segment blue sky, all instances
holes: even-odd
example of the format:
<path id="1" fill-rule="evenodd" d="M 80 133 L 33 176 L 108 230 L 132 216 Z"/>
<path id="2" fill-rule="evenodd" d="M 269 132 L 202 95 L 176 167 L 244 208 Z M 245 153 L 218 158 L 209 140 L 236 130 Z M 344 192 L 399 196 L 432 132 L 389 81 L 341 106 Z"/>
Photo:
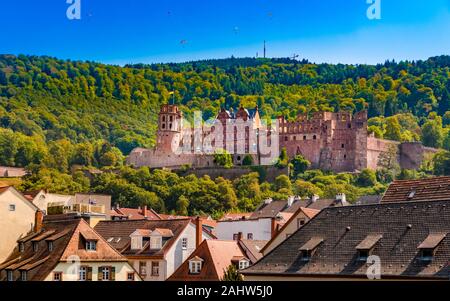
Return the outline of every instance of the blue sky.
<path id="1" fill-rule="evenodd" d="M 295 53 L 314 62 L 369 63 L 383 62 L 387 59 L 425 59 L 431 56 L 450 53 L 450 0 L 381 0 L 381 20 L 369 20 L 365 14 L 369 5 L 365 0 L 131 0 L 124 1 L 110 0 L 81 0 L 81 20 L 67 20 L 66 11 L 69 6 L 65 0 L 1 0 L 0 5 L 0 24 L 1 32 L 0 53 L 47 55 L 65 59 L 98 61 L 111 64 L 166 62 L 177 62 L 197 59 L 254 56 L 258 53 L 262 56 L 262 43 L 267 40 L 267 57 L 288 57 Z"/>

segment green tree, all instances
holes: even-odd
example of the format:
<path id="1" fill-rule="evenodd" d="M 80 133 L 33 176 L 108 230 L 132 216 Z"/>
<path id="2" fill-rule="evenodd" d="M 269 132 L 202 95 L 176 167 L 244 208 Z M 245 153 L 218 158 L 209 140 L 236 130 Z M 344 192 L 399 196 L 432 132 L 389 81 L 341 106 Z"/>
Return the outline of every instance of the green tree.
<path id="1" fill-rule="evenodd" d="M 219 166 L 226 168 L 232 168 L 233 166 L 233 159 L 230 153 L 229 153 L 225 150 L 217 150 L 214 155 L 214 162 Z"/>
<path id="2" fill-rule="evenodd" d="M 433 164 L 434 174 L 440 176 L 449 176 L 450 174 L 450 152 L 446 151 L 441 151 L 436 154 L 433 159 Z"/>
<path id="3" fill-rule="evenodd" d="M 253 164 L 253 160 L 252 156 L 247 154 L 244 158 L 242 164 L 245 166 L 252 166 Z"/>
<path id="4" fill-rule="evenodd" d="M 288 157 L 286 148 L 282 148 L 280 155 L 276 164 L 279 168 L 284 168 L 288 166 L 289 162 L 289 157 Z"/>
<path id="5" fill-rule="evenodd" d="M 222 281 L 234 282 L 237 281 L 243 281 L 243 278 L 241 274 L 240 275 L 237 268 L 235 264 L 231 264 L 224 272 L 224 277 L 223 275 Z"/>
<path id="6" fill-rule="evenodd" d="M 371 187 L 376 185 L 377 184 L 377 180 L 375 171 L 369 169 L 365 169 L 361 171 L 361 172 L 358 176 L 356 181 L 358 185 L 365 187 Z"/>
<path id="7" fill-rule="evenodd" d="M 179 215 L 184 216 L 188 216 L 189 214 L 188 210 L 190 202 L 189 201 L 184 195 L 181 195 L 178 199 L 176 205 L 176 213 Z"/>
<path id="8" fill-rule="evenodd" d="M 401 141 L 401 127 L 399 122 L 396 116 L 394 116 L 386 119 L 386 130 L 384 134 L 384 138 L 390 140 Z"/>
<path id="9" fill-rule="evenodd" d="M 442 119 L 439 116 L 438 118 L 430 120 L 427 121 L 422 127 L 422 141 L 425 146 L 431 147 L 438 148 L 442 147 L 443 139 Z"/>
<path id="10" fill-rule="evenodd" d="M 311 163 L 302 156 L 300 155 L 298 155 L 291 160 L 291 161 L 293 168 L 293 178 L 296 178 L 298 175 L 303 173 L 310 167 Z"/>

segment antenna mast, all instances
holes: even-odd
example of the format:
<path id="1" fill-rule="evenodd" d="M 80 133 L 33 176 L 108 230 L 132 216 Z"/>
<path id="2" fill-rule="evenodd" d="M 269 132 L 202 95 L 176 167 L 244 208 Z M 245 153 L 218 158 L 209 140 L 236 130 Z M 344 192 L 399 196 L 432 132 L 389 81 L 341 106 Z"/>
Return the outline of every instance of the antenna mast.
<path id="1" fill-rule="evenodd" d="M 264 39 L 264 53 L 263 57 L 266 58 L 266 42 Z"/>

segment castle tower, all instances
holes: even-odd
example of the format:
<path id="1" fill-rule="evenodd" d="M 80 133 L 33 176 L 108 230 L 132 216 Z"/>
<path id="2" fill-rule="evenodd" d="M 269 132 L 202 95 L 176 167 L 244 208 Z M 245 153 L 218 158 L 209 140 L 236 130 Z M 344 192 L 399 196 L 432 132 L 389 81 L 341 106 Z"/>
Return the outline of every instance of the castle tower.
<path id="1" fill-rule="evenodd" d="M 158 119 L 157 146 L 157 150 L 172 151 L 172 145 L 178 146 L 181 140 L 182 124 L 182 113 L 176 105 L 165 104 L 161 106 Z"/>

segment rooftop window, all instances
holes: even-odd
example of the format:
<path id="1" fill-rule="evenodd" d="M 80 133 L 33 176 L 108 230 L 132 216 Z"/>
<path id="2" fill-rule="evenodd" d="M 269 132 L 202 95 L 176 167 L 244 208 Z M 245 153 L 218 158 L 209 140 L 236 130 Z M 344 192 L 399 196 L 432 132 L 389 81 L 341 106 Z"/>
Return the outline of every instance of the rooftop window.
<path id="1" fill-rule="evenodd" d="M 199 274 L 202 268 L 203 259 L 199 258 L 200 257 L 195 257 L 189 261 L 189 273 L 192 274 Z"/>
<path id="2" fill-rule="evenodd" d="M 446 233 L 435 233 L 433 234 L 429 234 L 427 238 L 418 246 L 418 248 L 420 252 L 420 259 L 425 262 L 429 262 L 432 261 L 437 249 L 439 245 L 444 239 L 446 237 Z"/>
<path id="3" fill-rule="evenodd" d="M 382 235 L 376 234 L 371 234 L 366 236 L 366 238 L 357 245 L 356 248 L 358 252 L 358 260 L 366 262 L 369 256 L 371 255 L 372 251 L 375 247 L 378 242 L 382 237 Z"/>
<path id="4" fill-rule="evenodd" d="M 305 262 L 306 262 L 310 261 L 317 249 L 323 241 L 323 238 L 317 237 L 313 237 L 301 247 L 300 247 L 299 251 L 301 252 L 301 260 Z"/>
<path id="5" fill-rule="evenodd" d="M 95 240 L 87 240 L 86 243 L 86 250 L 89 251 L 96 251 L 96 247 L 97 243 Z"/>

